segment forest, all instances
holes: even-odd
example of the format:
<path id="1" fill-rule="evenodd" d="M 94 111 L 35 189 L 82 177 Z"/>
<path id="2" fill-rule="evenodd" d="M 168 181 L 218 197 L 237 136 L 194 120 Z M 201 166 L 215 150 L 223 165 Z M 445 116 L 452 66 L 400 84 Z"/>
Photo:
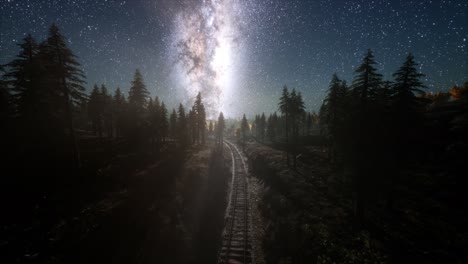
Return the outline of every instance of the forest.
<path id="1" fill-rule="evenodd" d="M 30 35 L 24 38 L 16 58 L 2 67 L 1 96 L 1 137 L 3 164 L 2 204 L 9 213 L 2 219 L 2 235 L 5 239 L 1 254 L 18 260 L 17 253 L 37 247 L 55 252 L 50 247 L 65 256 L 69 255 L 48 237 L 59 221 L 63 223 L 75 218 L 89 204 L 104 198 L 110 193 L 123 192 L 133 188 L 136 193 L 149 190 L 147 184 L 153 188 L 156 180 L 164 182 L 153 190 L 157 193 L 158 189 L 171 190 L 166 179 L 135 179 L 128 176 L 154 163 L 162 164 L 164 174 L 175 173 L 174 164 L 183 162 L 191 148 L 201 149 L 208 137 L 222 145 L 224 115 L 220 113 L 218 120 L 207 122 L 202 96 L 199 92 L 191 109 L 186 109 L 181 103 L 177 109 L 168 110 L 164 102 L 157 97 L 151 99 L 140 71 L 136 69 L 127 96 L 118 87 L 112 94 L 104 84 L 95 84 L 88 95 L 85 90 L 86 77 L 77 58 L 69 47 L 57 24 L 50 27 L 47 39 L 39 43 Z M 27 253 L 22 258 L 48 262 L 51 256 L 43 256 Z M 68 240 L 78 240 L 73 233 Z M 90 228 L 86 222 L 82 228 Z"/>
<path id="2" fill-rule="evenodd" d="M 53 23 L 45 40 L 38 42 L 30 35 L 22 39 L 16 59 L 1 66 L 0 105 L 2 168 L 1 200 L 5 213 L 1 221 L 1 252 L 10 261 L 39 263 L 86 262 L 88 258 L 70 260 L 79 241 L 94 232 L 95 215 L 86 217 L 87 223 L 70 227 L 79 215 L 86 215 L 86 205 L 105 198 L 110 192 L 118 199 L 135 200 L 109 221 L 113 223 L 129 214 L 135 214 L 134 226 L 149 225 L 144 219 L 146 215 L 131 206 L 140 202 L 149 204 L 157 200 L 173 203 L 177 199 L 189 202 L 189 195 L 168 199 L 180 186 L 181 178 L 192 183 L 182 188 L 187 193 L 196 180 L 190 177 L 196 170 L 176 177 L 179 166 L 209 148 L 208 159 L 193 163 L 207 163 L 210 175 L 227 175 L 224 139 L 236 142 L 248 159 L 250 178 L 257 179 L 262 189 L 259 207 L 265 235 L 260 239 L 265 263 L 463 263 L 467 261 L 468 230 L 466 226 L 467 182 L 464 163 L 468 153 L 468 81 L 462 86 L 447 87 L 446 92 L 431 93 L 427 91 L 415 57 L 410 52 L 390 80 L 383 80 L 371 49 L 366 52 L 350 84 L 333 74 L 319 113 L 307 111 L 301 91 L 284 86 L 277 104 L 278 112 L 226 119 L 221 112 L 216 120 L 208 120 L 202 94 L 198 93 L 191 108 L 180 104 L 177 109 L 168 109 L 162 98 L 151 97 L 140 70 L 136 69 L 131 84 L 128 94 L 98 83 L 87 94 L 85 73 L 58 26 Z M 131 176 L 152 163 L 159 177 L 140 179 Z M 167 213 L 170 225 L 181 214 L 175 209 L 157 202 L 153 207 Z M 182 235 L 175 230 L 168 245 L 179 245 Z M 224 204 L 220 202 L 216 217 L 221 225 Z M 113 263 L 133 263 L 133 257 L 123 258 Z M 137 240 L 128 229 L 123 236 Z M 88 249 L 89 258 L 100 254 Z M 102 232 L 117 240 L 120 235 Z M 225 193 L 215 194 L 222 202 Z"/>
<path id="3" fill-rule="evenodd" d="M 255 116 L 252 126 L 251 136 L 262 145 L 269 146 L 270 150 L 253 145 L 246 148 L 254 171 L 268 187 L 263 197 L 262 212 L 269 221 L 265 243 L 266 262 L 271 263 L 281 260 L 288 263 L 462 263 L 468 258 L 463 248 L 467 244 L 464 207 L 468 197 L 465 191 L 464 160 L 468 152 L 467 138 L 468 132 L 468 83 L 435 94 L 425 91 L 424 75 L 418 71 L 418 64 L 410 52 L 393 76 L 393 80 L 384 80 L 378 69 L 372 50 L 368 50 L 356 70 L 351 85 L 333 74 L 319 114 L 306 112 L 300 93 L 284 87 L 278 103 L 279 116 L 275 111 L 266 118 L 264 113 Z M 286 153 L 277 152 L 275 159 L 271 149 L 282 151 Z M 284 162 L 284 167 L 277 163 Z"/>

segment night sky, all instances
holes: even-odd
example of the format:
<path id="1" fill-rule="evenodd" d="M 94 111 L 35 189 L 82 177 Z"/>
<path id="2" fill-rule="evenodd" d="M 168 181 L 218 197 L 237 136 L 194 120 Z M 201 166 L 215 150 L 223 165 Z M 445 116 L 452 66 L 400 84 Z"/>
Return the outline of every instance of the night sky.
<path id="1" fill-rule="evenodd" d="M 69 46 L 79 58 L 87 77 L 87 88 L 103 83 L 112 91 L 118 86 L 127 93 L 135 70 L 140 68 L 149 91 L 163 99 L 170 108 L 181 102 L 188 104 L 197 92 L 201 91 L 212 116 L 221 109 L 231 118 L 243 114 L 252 115 L 263 111 L 272 112 L 277 110 L 277 103 L 283 84 L 301 91 L 309 111 L 318 111 L 333 73 L 350 83 L 355 69 L 368 48 L 373 49 L 381 72 L 387 80 L 404 60 L 408 52 L 412 52 L 426 77 L 425 82 L 430 91 L 446 90 L 456 84 L 460 85 L 468 80 L 468 2 L 464 0 L 444 1 L 323 1 L 308 0 L 298 1 L 275 0 L 126 0 L 0 0 L 0 65 L 9 62 L 18 52 L 17 44 L 30 32 L 39 42 L 45 39 L 49 26 L 55 21 L 69 41 Z"/>

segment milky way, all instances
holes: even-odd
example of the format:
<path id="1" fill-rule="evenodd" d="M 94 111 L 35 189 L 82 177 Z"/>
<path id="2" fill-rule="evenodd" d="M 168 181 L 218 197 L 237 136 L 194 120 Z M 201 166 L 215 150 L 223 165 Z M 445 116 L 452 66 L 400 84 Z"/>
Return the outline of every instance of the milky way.
<path id="1" fill-rule="evenodd" d="M 174 15 L 173 44 L 171 57 L 176 59 L 176 66 L 178 81 L 188 94 L 186 98 L 193 99 L 199 91 L 203 96 L 209 116 L 214 117 L 220 111 L 225 111 L 225 98 L 229 95 L 230 89 L 234 89 L 232 81 L 233 73 L 240 63 L 234 59 L 234 53 L 238 59 L 241 49 L 241 26 L 238 19 L 242 6 L 238 1 L 222 0 L 208 0 L 187 5 Z"/>

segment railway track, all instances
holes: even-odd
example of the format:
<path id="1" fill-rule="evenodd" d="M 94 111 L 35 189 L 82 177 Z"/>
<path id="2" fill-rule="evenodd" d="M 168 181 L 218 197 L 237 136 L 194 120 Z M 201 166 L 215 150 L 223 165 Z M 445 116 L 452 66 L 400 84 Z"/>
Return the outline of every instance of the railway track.
<path id="1" fill-rule="evenodd" d="M 222 242 L 218 257 L 218 263 L 228 263 L 232 264 L 245 263 L 254 263 L 252 250 L 251 227 L 251 219 L 249 209 L 248 193 L 247 170 L 245 163 L 240 152 L 236 146 L 229 141 L 225 140 L 224 144 L 227 146 L 231 153 L 232 163 L 232 174 L 231 191 L 225 217 L 225 223 L 222 238 Z"/>

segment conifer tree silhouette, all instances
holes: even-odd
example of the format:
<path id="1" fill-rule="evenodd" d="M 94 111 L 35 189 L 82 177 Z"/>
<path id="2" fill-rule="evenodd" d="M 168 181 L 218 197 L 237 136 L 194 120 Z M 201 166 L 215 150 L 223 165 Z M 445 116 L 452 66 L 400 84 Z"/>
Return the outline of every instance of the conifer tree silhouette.
<path id="1" fill-rule="evenodd" d="M 77 168 L 81 165 L 80 156 L 74 127 L 73 114 L 73 110 L 75 106 L 81 104 L 86 97 L 84 92 L 85 88 L 83 87 L 85 76 L 83 72 L 80 68 L 81 66 L 73 52 L 67 46 L 65 38 L 61 33 L 55 22 L 49 29 L 47 40 L 41 46 L 41 61 L 46 71 L 46 84 L 51 92 L 51 97 L 49 103 L 56 106 L 59 110 L 60 115 L 63 116 L 63 127 L 67 129 L 70 140 L 70 144 L 72 151 L 74 164 Z"/>
<path id="2" fill-rule="evenodd" d="M 222 112 L 221 111 L 218 117 L 218 121 L 216 127 L 216 141 L 219 148 L 221 148 L 223 145 L 223 136 L 225 127 L 225 123 L 224 116 Z"/>
<path id="3" fill-rule="evenodd" d="M 246 116 L 244 113 L 241 122 L 241 130 L 242 144 L 244 148 L 245 144 L 247 138 L 247 134 L 249 131 L 248 120 L 247 122 Z"/>
<path id="4" fill-rule="evenodd" d="M 169 133 L 172 138 L 176 138 L 177 126 L 177 114 L 175 109 L 173 109 L 171 114 L 170 117 L 170 125 L 169 123 L 170 130 L 169 128 L 170 133 Z"/>

